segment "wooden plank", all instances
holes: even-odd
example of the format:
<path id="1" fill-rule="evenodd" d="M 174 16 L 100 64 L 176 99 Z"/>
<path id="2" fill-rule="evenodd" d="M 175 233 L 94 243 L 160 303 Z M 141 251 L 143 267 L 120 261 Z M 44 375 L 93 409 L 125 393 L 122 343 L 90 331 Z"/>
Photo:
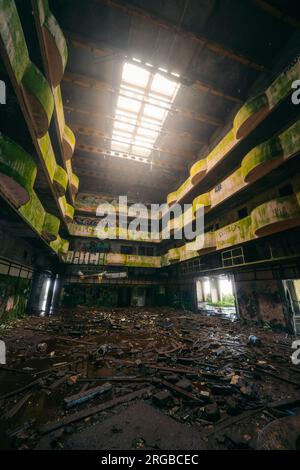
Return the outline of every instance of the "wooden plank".
<path id="1" fill-rule="evenodd" d="M 103 385 L 92 388 L 89 389 L 83 392 L 64 398 L 64 404 L 66 409 L 69 409 L 78 405 L 80 405 L 89 401 L 100 395 L 102 395 L 111 391 L 112 389 L 112 385 L 108 382 L 104 384 Z"/>
<path id="2" fill-rule="evenodd" d="M 272 402 L 267 405 L 269 409 L 270 408 L 283 409 L 290 408 L 295 406 L 300 405 L 300 397 L 295 397 L 297 398 L 293 398 L 284 400 L 280 400 Z"/>
<path id="3" fill-rule="evenodd" d="M 15 390 L 4 395 L 0 396 L 0 402 L 5 399 L 11 398 L 12 397 L 20 393 L 22 393 L 38 385 L 41 385 L 41 379 L 38 379 L 32 382 L 27 385 Z"/>
<path id="4" fill-rule="evenodd" d="M 31 396 L 33 394 L 30 392 L 25 395 L 9 410 L 3 415 L 3 419 L 8 420 L 6 419 L 10 419 L 16 415 L 20 409 L 24 406 Z"/>
<path id="5" fill-rule="evenodd" d="M 259 367 L 260 366 L 255 366 L 255 371 L 256 369 L 257 373 L 261 373 L 269 376 L 278 380 L 294 385 L 300 387 L 300 382 L 295 381 L 291 379 L 288 379 L 280 375 L 276 374 L 272 372 L 266 371 L 266 370 Z"/>
<path id="6" fill-rule="evenodd" d="M 193 394 L 189 392 L 188 392 L 181 388 L 163 379 L 157 379 L 158 383 L 159 383 L 170 390 L 188 399 L 203 405 L 204 404 L 206 402 L 198 398 Z"/>
<path id="7" fill-rule="evenodd" d="M 46 434 L 60 428 L 71 424 L 79 421 L 103 411 L 111 408 L 120 404 L 126 403 L 133 400 L 137 398 L 141 398 L 145 395 L 149 395 L 154 389 L 154 387 L 150 386 L 128 394 L 121 396 L 102 404 L 77 413 L 74 413 L 58 421 L 54 422 L 47 423 L 46 425 L 42 426 L 40 430 L 42 434 Z"/>

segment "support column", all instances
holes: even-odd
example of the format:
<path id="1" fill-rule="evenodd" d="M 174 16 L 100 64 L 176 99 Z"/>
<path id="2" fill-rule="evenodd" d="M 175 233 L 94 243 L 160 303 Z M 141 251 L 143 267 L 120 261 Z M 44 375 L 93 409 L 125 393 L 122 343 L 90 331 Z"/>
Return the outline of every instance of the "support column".
<path id="1" fill-rule="evenodd" d="M 200 279 L 196 281 L 196 285 L 197 299 L 199 302 L 203 302 L 204 300 L 204 290 L 202 280 L 201 281 Z"/>
<path id="2" fill-rule="evenodd" d="M 220 301 L 221 299 L 221 295 L 220 291 L 219 282 L 217 278 L 211 278 L 210 281 L 211 295 L 212 303 L 216 303 Z"/>
<path id="3" fill-rule="evenodd" d="M 27 307 L 27 312 L 30 314 L 39 314 L 43 313 L 43 314 L 47 313 L 47 309 L 48 297 L 49 290 L 47 292 L 47 283 L 51 282 L 52 273 L 48 271 L 46 272 L 35 272 L 32 283 L 31 291 Z"/>

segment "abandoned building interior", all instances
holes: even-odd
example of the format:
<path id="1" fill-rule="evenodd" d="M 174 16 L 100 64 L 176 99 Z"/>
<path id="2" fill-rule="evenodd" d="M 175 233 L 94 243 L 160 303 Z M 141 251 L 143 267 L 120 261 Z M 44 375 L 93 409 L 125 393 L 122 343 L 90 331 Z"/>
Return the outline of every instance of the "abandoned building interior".
<path id="1" fill-rule="evenodd" d="M 297 1 L 265 0 L 0 0 L 0 427 L 0 449 L 116 449 L 135 450 L 194 449 L 245 450 L 300 449 L 300 274 L 300 90 L 300 9 Z"/>

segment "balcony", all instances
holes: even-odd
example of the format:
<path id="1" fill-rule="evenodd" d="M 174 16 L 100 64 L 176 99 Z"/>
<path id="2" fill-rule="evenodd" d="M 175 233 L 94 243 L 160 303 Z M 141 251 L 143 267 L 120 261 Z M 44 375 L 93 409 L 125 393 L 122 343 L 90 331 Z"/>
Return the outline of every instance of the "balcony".
<path id="1" fill-rule="evenodd" d="M 260 205 L 251 212 L 251 217 L 254 234 L 259 237 L 273 234 L 274 233 L 292 228 L 300 224 L 300 209 L 296 197 L 294 196 L 286 196 L 281 198 L 277 198 Z"/>

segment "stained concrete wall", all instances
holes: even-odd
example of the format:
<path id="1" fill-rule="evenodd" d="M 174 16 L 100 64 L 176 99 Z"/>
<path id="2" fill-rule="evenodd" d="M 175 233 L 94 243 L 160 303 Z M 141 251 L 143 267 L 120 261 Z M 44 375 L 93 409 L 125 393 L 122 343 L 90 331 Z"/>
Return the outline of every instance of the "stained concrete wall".
<path id="1" fill-rule="evenodd" d="M 73 307 L 78 305 L 83 306 L 91 307 L 92 306 L 118 306 L 118 292 L 115 286 L 105 286 L 89 284 L 71 284 L 65 286 L 63 290 L 62 301 L 62 306 L 69 306 Z"/>
<path id="2" fill-rule="evenodd" d="M 31 283 L 31 279 L 25 279 L 11 276 L 7 275 L 0 275 L 0 324 L 10 320 L 15 319 L 25 314 L 26 310 L 27 301 L 29 293 Z"/>
<path id="3" fill-rule="evenodd" d="M 235 283 L 238 308 L 240 317 L 245 320 L 268 324 L 275 329 L 282 329 L 292 331 L 292 320 L 287 301 L 284 292 L 282 280 L 272 279 L 253 279 L 246 280 L 236 279 Z"/>
<path id="4" fill-rule="evenodd" d="M 134 306 L 138 307 L 149 306 L 156 306 L 167 305 L 166 289 L 162 286 L 154 285 L 135 286 L 131 285 L 115 285 L 83 284 L 76 283 L 72 284 L 66 284 L 63 289 L 61 305 L 74 307 L 78 305 L 90 307 L 93 306 L 118 307 L 123 307 Z"/>

